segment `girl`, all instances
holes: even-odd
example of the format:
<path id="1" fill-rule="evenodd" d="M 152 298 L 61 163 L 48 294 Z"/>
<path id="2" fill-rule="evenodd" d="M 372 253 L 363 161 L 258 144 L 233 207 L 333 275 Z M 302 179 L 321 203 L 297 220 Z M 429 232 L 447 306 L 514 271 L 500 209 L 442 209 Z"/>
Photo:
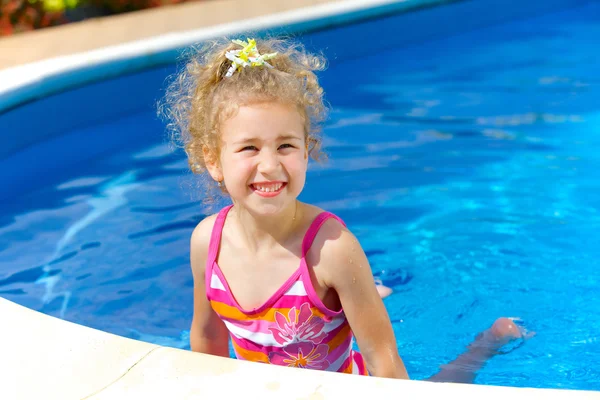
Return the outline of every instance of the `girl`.
<path id="1" fill-rule="evenodd" d="M 323 58 L 306 53 L 300 46 L 272 39 L 257 43 L 253 40 L 214 43 L 201 50 L 190 62 L 169 89 L 164 110 L 171 121 L 169 125 L 184 145 L 192 172 L 206 174 L 215 182 L 212 186 L 228 196 L 233 204 L 200 222 L 191 236 L 191 266 L 194 279 L 194 312 L 190 338 L 192 350 L 227 357 L 230 337 L 237 358 L 285 366 L 408 379 L 407 371 L 398 353 L 393 330 L 380 295 L 386 288 L 376 286 L 367 258 L 356 238 L 336 215 L 296 200 L 304 187 L 309 157 L 320 159 L 319 124 L 324 118 L 323 92 L 313 71 L 324 68 Z M 522 335 L 510 319 L 501 319 L 471 345 L 469 350 L 454 362 L 469 365 L 459 369 L 445 368 L 431 380 L 471 381 L 478 368 L 507 340 Z M 361 352 L 353 351 L 354 338 Z"/>

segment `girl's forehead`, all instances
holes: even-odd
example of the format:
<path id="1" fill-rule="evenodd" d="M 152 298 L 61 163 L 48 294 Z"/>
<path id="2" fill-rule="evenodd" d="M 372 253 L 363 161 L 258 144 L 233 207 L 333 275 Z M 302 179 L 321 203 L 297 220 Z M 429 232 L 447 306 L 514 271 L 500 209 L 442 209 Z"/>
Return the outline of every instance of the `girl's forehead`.
<path id="1" fill-rule="evenodd" d="M 221 133 L 224 140 L 227 141 L 233 140 L 238 141 L 242 138 L 249 139 L 261 139 L 265 140 L 274 139 L 281 137 L 293 137 L 304 138 L 304 119 L 296 107 L 292 105 L 277 103 L 259 103 L 239 106 L 235 112 L 230 117 L 225 119 L 221 126 Z"/>

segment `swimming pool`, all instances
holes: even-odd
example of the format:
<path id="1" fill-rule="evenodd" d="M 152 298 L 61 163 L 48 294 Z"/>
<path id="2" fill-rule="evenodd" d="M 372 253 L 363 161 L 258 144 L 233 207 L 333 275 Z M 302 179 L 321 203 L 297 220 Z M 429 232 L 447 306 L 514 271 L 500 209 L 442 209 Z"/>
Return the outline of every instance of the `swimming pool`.
<path id="1" fill-rule="evenodd" d="M 600 6 L 589 3 L 549 14 L 374 52 L 338 57 L 335 44 L 363 30 L 389 30 L 407 18 L 398 16 L 304 36 L 309 47 L 325 48 L 332 64 L 322 80 L 335 111 L 324 132 L 331 162 L 312 166 L 303 198 L 339 214 L 359 237 L 375 271 L 396 292 L 385 301 L 393 321 L 401 353 L 413 378 L 424 378 L 457 354 L 477 332 L 502 315 L 520 316 L 537 336 L 517 350 L 492 360 L 478 377 L 477 383 L 522 386 L 600 389 L 600 376 L 594 364 L 600 355 L 598 297 L 598 209 L 600 205 L 596 179 L 599 112 L 598 55 L 593 51 L 599 35 Z M 97 125 L 73 128 L 2 160 L 3 171 L 17 171 L 27 179 L 16 180 L 10 195 L 4 194 L 0 233 L 0 295 L 34 309 L 103 330 L 156 343 L 184 348 L 191 314 L 191 284 L 187 256 L 189 231 L 202 216 L 193 178 L 185 173 L 185 161 L 165 145 L 162 124 L 154 117 L 153 102 L 170 67 L 151 70 L 65 93 L 11 112 L 6 118 L 22 118 L 33 111 L 57 112 L 50 105 L 68 107 L 68 112 L 98 114 Z M 148 99 L 145 109 L 128 109 L 124 85 L 138 87 Z M 123 104 L 121 117 L 106 121 L 93 98 Z M 60 167 L 47 161 L 58 157 L 69 160 Z"/>

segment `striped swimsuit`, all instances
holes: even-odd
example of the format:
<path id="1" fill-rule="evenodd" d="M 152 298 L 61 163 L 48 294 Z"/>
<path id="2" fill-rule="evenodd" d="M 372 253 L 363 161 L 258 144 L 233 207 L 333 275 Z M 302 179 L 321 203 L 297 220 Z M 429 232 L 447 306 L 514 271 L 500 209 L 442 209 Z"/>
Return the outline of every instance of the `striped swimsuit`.
<path id="1" fill-rule="evenodd" d="M 301 264 L 296 271 L 261 307 L 248 311 L 242 309 L 237 303 L 217 262 L 222 230 L 228 212 L 232 206 L 228 206 L 220 211 L 214 225 L 210 241 L 206 267 L 206 293 L 213 309 L 224 322 L 229 331 L 235 354 L 238 359 L 267 363 L 284 366 L 367 375 L 366 365 L 360 353 L 352 349 L 353 335 L 348 322 L 342 310 L 336 312 L 326 308 L 316 293 L 311 281 L 305 257 L 319 229 L 327 219 L 334 218 L 343 224 L 343 221 L 333 214 L 326 212 L 319 214 L 312 223 L 303 239 Z"/>

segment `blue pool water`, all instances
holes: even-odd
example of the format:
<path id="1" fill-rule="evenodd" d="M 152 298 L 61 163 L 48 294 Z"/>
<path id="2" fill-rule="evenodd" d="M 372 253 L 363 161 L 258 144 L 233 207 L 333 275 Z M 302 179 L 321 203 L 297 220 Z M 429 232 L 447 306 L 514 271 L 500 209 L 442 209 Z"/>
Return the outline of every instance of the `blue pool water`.
<path id="1" fill-rule="evenodd" d="M 375 273 L 396 292 L 385 300 L 396 334 L 400 351 L 412 378 L 425 379 L 461 352 L 473 337 L 500 316 L 518 316 L 536 336 L 514 351 L 491 360 L 479 374 L 475 383 L 520 386 L 600 390 L 600 242 L 598 234 L 600 227 L 600 54 L 600 5 L 591 3 L 536 17 L 506 23 L 372 53 L 365 51 L 355 57 L 337 57 L 335 47 L 350 30 L 401 26 L 395 17 L 307 35 L 301 39 L 311 48 L 324 48 L 332 63 L 321 79 L 334 109 L 324 131 L 329 163 L 312 165 L 302 199 L 339 214 L 361 241 Z M 24 174 L 13 194 L 4 193 L 0 215 L 0 296 L 48 314 L 113 333 L 169 346 L 188 348 L 187 333 L 192 313 L 192 281 L 188 261 L 189 233 L 204 215 L 197 186 L 180 152 L 173 152 L 165 141 L 164 130 L 149 100 L 143 109 L 124 110 L 119 117 L 66 131 L 0 161 L 3 174 Z M 143 81 L 146 92 L 158 100 L 164 79 L 174 68 L 166 67 L 127 76 L 55 96 L 45 101 L 69 105 L 68 113 L 99 111 L 108 94 L 107 87 L 124 88 L 133 80 Z M 49 160 L 68 157 L 75 165 L 59 168 Z M 41 100 L 40 113 L 49 107 Z"/>

